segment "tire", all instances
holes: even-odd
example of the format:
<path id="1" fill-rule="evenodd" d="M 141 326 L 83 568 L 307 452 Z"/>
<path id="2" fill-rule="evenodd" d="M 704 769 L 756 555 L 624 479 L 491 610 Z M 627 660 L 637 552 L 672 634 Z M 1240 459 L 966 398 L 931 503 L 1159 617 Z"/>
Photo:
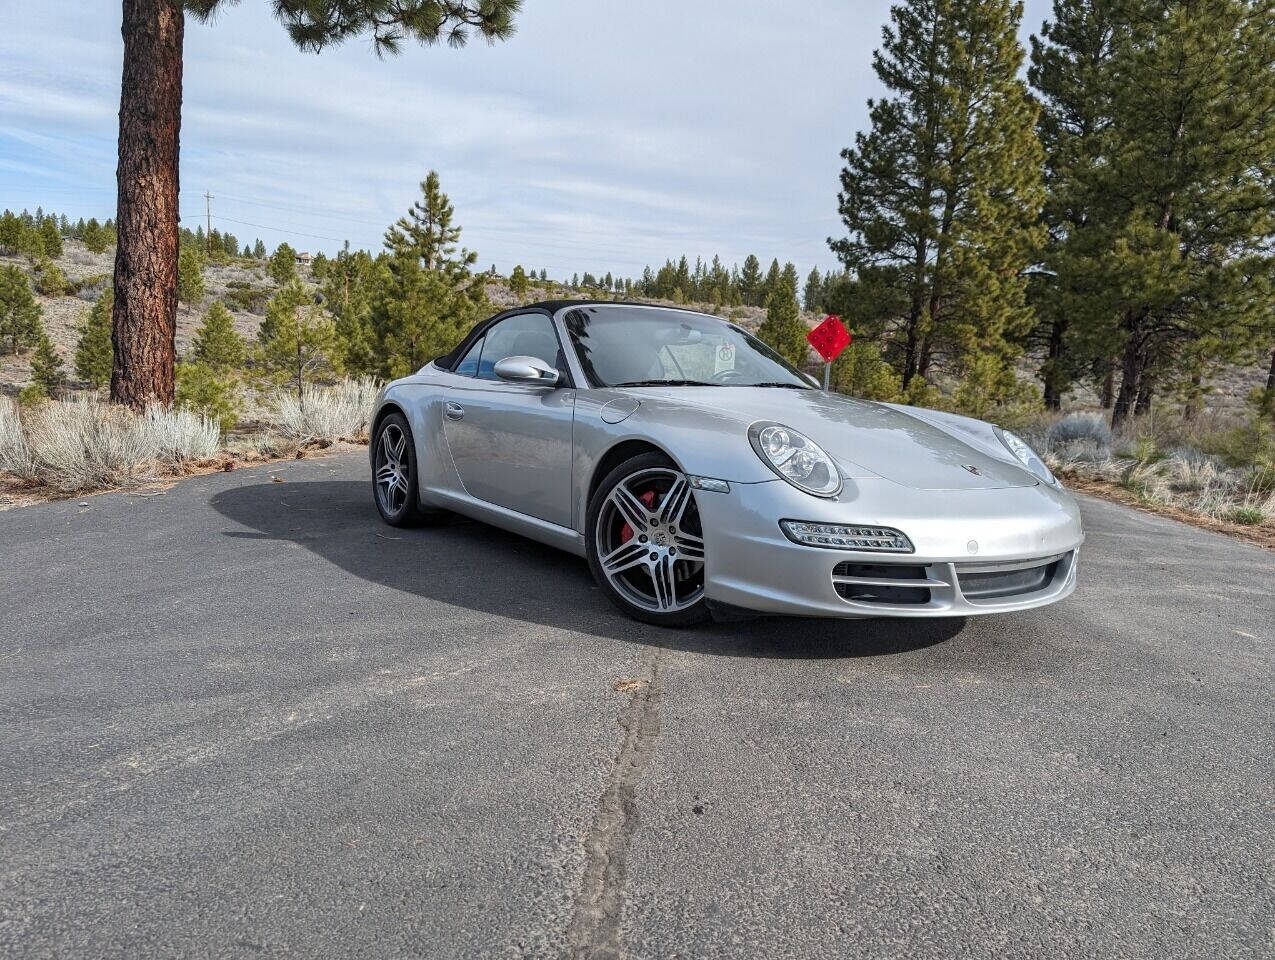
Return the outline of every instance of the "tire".
<path id="1" fill-rule="evenodd" d="M 596 582 L 614 605 L 634 619 L 665 627 L 685 627 L 707 622 L 711 617 L 704 591 L 704 544 L 694 494 L 678 467 L 666 456 L 653 452 L 634 457 L 617 466 L 598 485 L 589 503 L 586 526 L 586 543 L 589 564 Z"/>
<path id="2" fill-rule="evenodd" d="M 424 510 L 419 501 L 419 471 L 413 435 L 405 417 L 400 412 L 393 412 L 381 419 L 372 442 L 373 458 L 372 491 L 375 505 L 384 522 L 394 527 L 411 527 L 434 521 L 438 516 L 437 512 Z M 380 480 L 385 471 L 389 471 L 393 479 Z"/>

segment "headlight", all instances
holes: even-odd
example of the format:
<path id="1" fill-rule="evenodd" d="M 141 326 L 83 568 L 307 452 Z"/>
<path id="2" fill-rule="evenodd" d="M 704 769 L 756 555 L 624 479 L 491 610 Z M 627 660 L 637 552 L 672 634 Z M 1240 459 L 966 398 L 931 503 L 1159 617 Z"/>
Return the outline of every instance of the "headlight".
<path id="1" fill-rule="evenodd" d="M 1007 450 L 1026 468 L 1035 475 L 1050 485 L 1057 485 L 1058 481 L 1041 459 L 1026 442 L 1014 434 L 997 427 L 995 433 Z"/>
<path id="2" fill-rule="evenodd" d="M 832 497 L 839 493 L 842 487 L 842 476 L 829 456 L 814 442 L 797 431 L 778 423 L 758 422 L 749 427 L 749 439 L 757 455 L 781 478 L 798 488 L 815 496 Z"/>

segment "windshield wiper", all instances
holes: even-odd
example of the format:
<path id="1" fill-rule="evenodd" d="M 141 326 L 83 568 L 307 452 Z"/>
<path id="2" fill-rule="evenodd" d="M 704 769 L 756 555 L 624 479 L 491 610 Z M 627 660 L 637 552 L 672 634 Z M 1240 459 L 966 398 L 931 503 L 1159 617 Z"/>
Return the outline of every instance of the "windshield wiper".
<path id="1" fill-rule="evenodd" d="M 721 384 L 689 379 L 654 379 L 624 382 L 610 385 L 614 387 L 667 386 L 721 386 Z"/>
<path id="2" fill-rule="evenodd" d="M 804 386 L 800 384 L 784 382 L 759 382 L 761 383 L 749 384 L 748 386 L 771 388 L 783 388 L 803 390 L 812 389 L 808 386 Z"/>

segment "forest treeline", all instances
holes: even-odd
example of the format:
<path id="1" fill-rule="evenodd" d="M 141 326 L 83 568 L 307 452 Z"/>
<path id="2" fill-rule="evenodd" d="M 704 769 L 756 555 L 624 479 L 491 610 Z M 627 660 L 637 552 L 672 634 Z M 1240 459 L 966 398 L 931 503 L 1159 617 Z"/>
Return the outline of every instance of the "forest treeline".
<path id="1" fill-rule="evenodd" d="M 635 278 L 585 272 L 555 284 L 544 269 L 515 267 L 507 281 L 515 294 L 573 292 L 701 304 L 725 313 L 745 305 L 767 309 L 759 334 L 799 364 L 808 358 L 799 310 L 839 313 L 857 337 L 833 371 L 837 388 L 871 398 L 946 405 L 983 417 L 1007 407 L 1058 406 L 1072 386 L 1091 385 L 1116 423 L 1150 409 L 1156 397 L 1173 397 L 1190 414 L 1202 407 L 1210 376 L 1225 364 L 1271 362 L 1265 405 L 1275 404 L 1275 310 L 1272 306 L 1275 208 L 1275 0 L 1055 0 L 1052 17 L 1025 51 L 1018 38 L 1023 6 L 1012 0 L 908 0 L 894 6 L 872 64 L 886 94 L 869 102 L 869 123 L 844 150 L 837 205 L 844 231 L 828 240 L 841 268 L 800 276 L 794 263 L 749 255 L 740 265 L 679 255 Z M 311 343 L 313 356 L 291 372 L 299 383 L 310 369 L 398 377 L 443 352 L 490 309 L 476 254 L 461 247 L 453 207 L 431 171 L 412 209 L 387 230 L 381 251 L 344 250 L 311 264 L 318 297 L 295 282 L 295 252 L 285 243 L 272 252 L 215 229 L 180 232 L 179 298 L 198 301 L 204 264 L 244 257 L 259 259 L 282 286 L 267 312 L 263 344 L 280 330 Z M 59 286 L 54 257 L 70 235 L 99 250 L 113 242 L 113 225 L 37 213 L 0 216 L 0 250 L 30 255 L 42 293 Z M 0 307 L 0 328 L 28 331 L 10 342 L 38 346 L 24 307 Z M 1018 375 L 1034 363 L 1040 387 Z"/>

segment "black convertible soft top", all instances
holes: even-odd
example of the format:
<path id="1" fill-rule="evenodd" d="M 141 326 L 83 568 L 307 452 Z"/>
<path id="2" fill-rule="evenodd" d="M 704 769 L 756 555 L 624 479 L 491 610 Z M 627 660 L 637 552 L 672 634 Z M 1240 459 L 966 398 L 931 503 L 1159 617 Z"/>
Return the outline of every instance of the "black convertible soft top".
<path id="1" fill-rule="evenodd" d="M 456 347 L 433 361 L 435 365 L 451 371 L 476 340 L 482 336 L 488 327 L 509 316 L 531 312 L 539 312 L 552 316 L 562 309 L 570 307 L 601 305 L 614 305 L 618 301 L 591 299 L 563 299 L 542 301 L 506 310 L 478 323 Z M 630 304 L 636 306 L 649 306 L 661 309 L 686 309 L 654 304 Z"/>

